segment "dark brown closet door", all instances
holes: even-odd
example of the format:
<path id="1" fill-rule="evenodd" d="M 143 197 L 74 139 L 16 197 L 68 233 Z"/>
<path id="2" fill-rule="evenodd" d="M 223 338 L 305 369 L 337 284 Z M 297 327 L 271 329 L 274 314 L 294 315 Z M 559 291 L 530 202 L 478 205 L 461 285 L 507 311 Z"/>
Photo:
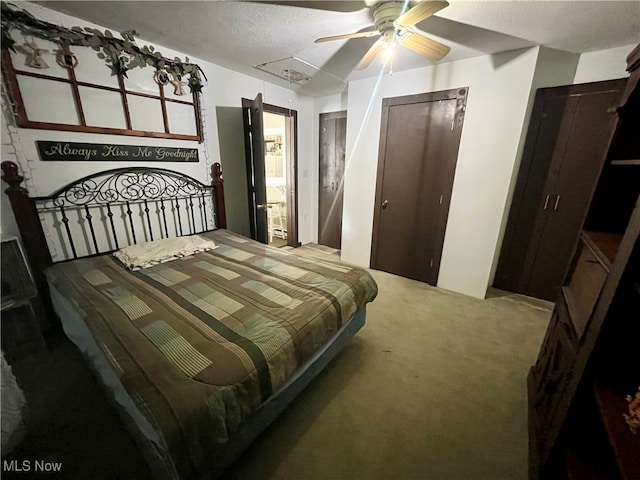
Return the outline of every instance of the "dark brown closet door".
<path id="1" fill-rule="evenodd" d="M 554 301 L 562 283 L 604 159 L 604 155 L 615 123 L 615 106 L 627 80 L 618 80 L 540 89 L 537 93 L 520 168 L 494 283 L 496 287 Z"/>
<path id="2" fill-rule="evenodd" d="M 435 285 L 437 280 L 460 138 L 467 89 L 461 89 L 412 96 L 383 99 L 383 106 L 380 148 L 372 246 L 372 268 L 382 270 Z"/>
<path id="3" fill-rule="evenodd" d="M 540 89 L 536 96 L 514 193 L 494 282 L 494 287 L 510 291 L 519 291 L 519 283 L 521 279 L 527 250 L 531 242 L 536 219 L 540 211 L 547 211 L 543 208 L 546 200 L 547 208 L 549 200 L 543 193 L 551 188 L 553 184 L 546 186 L 557 139 L 561 130 L 570 130 L 570 121 L 561 128 L 568 99 L 566 95 L 550 95 L 546 89 Z M 555 172 L 559 171 L 559 166 L 555 166 Z"/>
<path id="4" fill-rule="evenodd" d="M 582 224 L 602 166 L 611 133 L 615 125 L 615 116 L 610 108 L 616 104 L 619 94 L 619 90 L 607 90 L 603 91 L 572 96 L 567 103 L 566 123 L 570 123 L 569 131 L 560 133 L 551 167 L 551 173 L 544 198 L 543 210 L 546 214 L 539 215 L 534 228 L 533 237 L 540 239 L 536 248 L 531 248 L 525 260 L 524 269 L 530 275 L 523 278 L 523 287 L 528 295 L 541 298 L 555 299 L 561 286 Z"/>
<path id="5" fill-rule="evenodd" d="M 341 248 L 342 214 L 343 208 L 343 180 L 345 160 L 347 111 L 320 114 L 319 148 L 319 177 L 320 181 L 319 194 L 318 243 L 338 249 Z"/>

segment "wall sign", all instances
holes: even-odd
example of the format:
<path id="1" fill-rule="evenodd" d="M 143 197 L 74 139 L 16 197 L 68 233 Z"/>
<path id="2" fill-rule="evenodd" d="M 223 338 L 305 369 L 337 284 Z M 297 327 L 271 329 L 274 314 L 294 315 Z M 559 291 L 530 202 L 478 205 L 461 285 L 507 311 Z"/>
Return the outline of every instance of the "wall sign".
<path id="1" fill-rule="evenodd" d="M 138 161 L 161 162 L 199 162 L 198 149 L 192 148 L 185 148 L 125 145 L 42 141 L 36 141 L 40 159 L 44 161 Z"/>

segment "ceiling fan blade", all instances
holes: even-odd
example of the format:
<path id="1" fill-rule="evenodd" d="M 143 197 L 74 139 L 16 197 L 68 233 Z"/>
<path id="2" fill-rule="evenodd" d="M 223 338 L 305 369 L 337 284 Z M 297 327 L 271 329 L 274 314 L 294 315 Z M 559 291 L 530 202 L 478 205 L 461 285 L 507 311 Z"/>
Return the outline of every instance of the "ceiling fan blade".
<path id="1" fill-rule="evenodd" d="M 411 27 L 431 16 L 449 5 L 447 1 L 425 0 L 419 3 L 399 17 L 394 22 L 394 26 L 397 28 L 406 28 Z"/>
<path id="2" fill-rule="evenodd" d="M 337 1 L 333 0 L 317 1 L 309 1 L 305 0 L 293 1 L 265 0 L 251 0 L 253 2 L 307 8 L 340 12 L 355 12 L 363 9 L 367 6 L 364 0 L 341 0 Z"/>
<path id="3" fill-rule="evenodd" d="M 535 46 L 532 41 L 505 34 L 475 26 L 448 19 L 442 16 L 436 16 L 434 15 L 420 24 L 421 30 L 444 40 L 449 40 L 465 47 L 489 54 L 507 50 L 525 48 Z"/>
<path id="4" fill-rule="evenodd" d="M 412 32 L 409 32 L 399 37 L 400 44 L 432 60 L 438 61 L 445 57 L 450 52 L 450 47 L 434 40 Z"/>
<path id="5" fill-rule="evenodd" d="M 336 40 L 367 37 L 379 36 L 380 34 L 376 29 L 371 31 L 360 32 L 348 34 L 335 35 L 333 36 L 322 37 L 315 40 L 315 43 L 327 42 Z"/>
<path id="6" fill-rule="evenodd" d="M 356 66 L 355 69 L 358 70 L 362 70 L 368 67 L 376 56 L 382 51 L 383 47 L 383 41 L 379 40 L 371 46 L 371 47 Z"/>

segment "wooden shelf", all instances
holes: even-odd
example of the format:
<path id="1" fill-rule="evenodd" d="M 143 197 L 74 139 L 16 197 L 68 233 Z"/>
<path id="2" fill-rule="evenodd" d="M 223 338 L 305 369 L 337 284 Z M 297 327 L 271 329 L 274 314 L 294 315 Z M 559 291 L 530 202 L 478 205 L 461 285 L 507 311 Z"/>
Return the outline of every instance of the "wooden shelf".
<path id="1" fill-rule="evenodd" d="M 613 235 L 600 232 L 582 232 L 582 244 L 576 254 L 573 270 L 565 286 L 561 287 L 561 293 L 567 306 L 568 315 L 577 335 L 579 341 L 587 327 L 593 310 L 597 302 L 610 270 L 617 251 L 621 236 Z"/>
<path id="2" fill-rule="evenodd" d="M 636 480 L 640 478 L 640 436 L 633 434 L 630 430 L 623 417 L 623 413 L 629 413 L 628 405 L 623 395 L 616 392 L 600 384 L 595 384 L 594 389 L 596 401 L 611 444 L 621 477 L 625 480 Z"/>
<path id="3" fill-rule="evenodd" d="M 583 231 L 583 237 L 588 245 L 605 265 L 608 270 L 610 269 L 611 265 L 614 261 L 623 238 L 623 234 L 592 231 Z"/>
<path id="4" fill-rule="evenodd" d="M 640 165 L 640 159 L 627 159 L 623 160 L 612 160 L 610 161 L 610 165 L 630 166 L 635 165 Z"/>

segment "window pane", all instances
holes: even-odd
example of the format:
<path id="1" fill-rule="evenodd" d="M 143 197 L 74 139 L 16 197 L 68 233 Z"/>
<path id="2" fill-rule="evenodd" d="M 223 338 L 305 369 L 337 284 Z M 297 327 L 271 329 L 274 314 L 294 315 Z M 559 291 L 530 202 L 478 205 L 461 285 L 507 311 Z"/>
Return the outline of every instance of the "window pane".
<path id="1" fill-rule="evenodd" d="M 72 92 L 71 86 L 66 83 L 38 78 L 29 77 L 21 75 L 17 75 L 18 83 L 28 118 L 31 121 L 68 124 L 73 125 L 79 125 L 80 123 L 77 113 Z"/>
<path id="2" fill-rule="evenodd" d="M 195 111 L 193 105 L 185 105 L 167 101 L 166 106 L 169 124 L 169 129 L 170 133 L 179 134 L 197 135 Z"/>
<path id="3" fill-rule="evenodd" d="M 159 96 L 160 94 L 159 87 L 153 78 L 155 71 L 152 67 L 141 68 L 137 68 L 127 71 L 127 77 L 124 78 L 125 87 L 127 90 L 141 92 Z"/>
<path id="4" fill-rule="evenodd" d="M 85 119 L 88 126 L 107 127 L 113 128 L 126 129 L 126 122 L 120 93 L 87 87 L 80 86 L 79 89 Z"/>
<path id="5" fill-rule="evenodd" d="M 76 47 L 71 47 L 71 51 L 77 56 L 78 63 L 75 69 L 75 74 L 78 81 L 119 88 L 117 76 L 111 76 L 111 71 L 104 60 L 99 59 L 96 55 L 97 52 L 90 48 Z"/>
<path id="6" fill-rule="evenodd" d="M 156 132 L 164 132 L 164 125 L 160 100 L 152 99 L 129 94 L 127 96 L 133 129 Z"/>

